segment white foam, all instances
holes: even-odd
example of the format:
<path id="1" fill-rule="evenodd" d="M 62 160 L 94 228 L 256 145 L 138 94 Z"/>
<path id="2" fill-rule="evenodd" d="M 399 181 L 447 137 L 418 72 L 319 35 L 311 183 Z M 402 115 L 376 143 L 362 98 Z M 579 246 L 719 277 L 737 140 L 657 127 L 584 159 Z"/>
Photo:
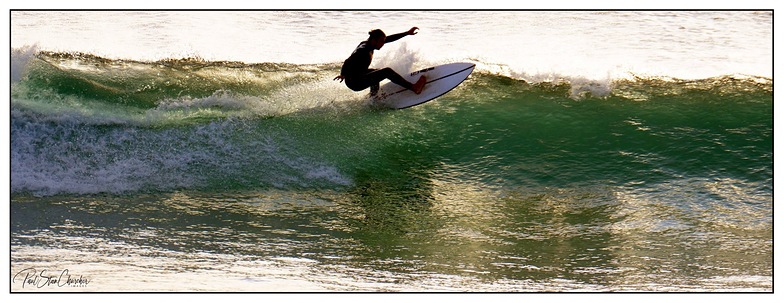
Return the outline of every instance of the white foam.
<path id="1" fill-rule="evenodd" d="M 220 90 L 215 92 L 210 96 L 202 98 L 185 97 L 177 99 L 168 99 L 161 101 L 157 107 L 158 110 L 183 109 L 198 109 L 215 107 L 234 110 L 251 109 L 253 108 L 261 102 L 260 98 L 248 96 L 237 96 L 228 91 Z"/>
<path id="2" fill-rule="evenodd" d="M 25 75 L 27 70 L 28 63 L 34 58 L 36 53 L 38 50 L 38 45 L 26 45 L 19 48 L 11 48 L 11 79 L 12 83 L 17 82 L 22 79 Z"/>
<path id="3" fill-rule="evenodd" d="M 226 119 L 205 124 L 181 128 L 153 129 L 128 126 L 114 126 L 109 129 L 76 123 L 52 123 L 36 121 L 34 117 L 18 117 L 12 126 L 14 135 L 11 146 L 11 192 L 29 192 L 37 195 L 113 193 L 124 193 L 149 190 L 164 191 L 182 188 L 203 188 L 227 183 L 248 186 L 273 186 L 283 188 L 290 186 L 344 186 L 353 183 L 350 178 L 340 173 L 336 166 L 300 153 L 300 143 L 287 137 L 286 133 L 270 128 L 259 133 L 254 125 L 238 119 Z"/>
<path id="4" fill-rule="evenodd" d="M 393 48 L 405 43 L 416 48 L 421 55 L 417 62 L 426 61 L 437 62 L 450 58 L 482 58 L 486 61 L 504 63 L 532 74 L 552 73 L 598 79 L 630 72 L 690 79 L 713 77 L 736 73 L 770 77 L 772 72 L 772 12 L 730 11 L 706 12 L 681 11 L 661 12 L 652 11 L 576 12 L 487 11 L 483 12 L 439 11 L 405 12 L 386 19 L 387 12 L 370 13 L 374 22 L 368 23 L 368 12 L 302 12 L 295 14 L 287 12 L 203 12 L 195 19 L 192 12 L 14 12 L 12 19 L 12 48 L 41 41 L 41 48 L 46 50 L 87 52 L 104 57 L 149 60 L 192 54 L 211 61 L 284 62 L 299 64 L 343 62 L 371 28 L 381 28 L 389 34 L 405 31 L 412 26 L 420 27 L 418 34 L 390 44 L 376 52 L 376 63 L 405 69 L 408 58 L 396 56 Z M 388 56 L 390 62 L 381 62 L 383 56 Z"/>

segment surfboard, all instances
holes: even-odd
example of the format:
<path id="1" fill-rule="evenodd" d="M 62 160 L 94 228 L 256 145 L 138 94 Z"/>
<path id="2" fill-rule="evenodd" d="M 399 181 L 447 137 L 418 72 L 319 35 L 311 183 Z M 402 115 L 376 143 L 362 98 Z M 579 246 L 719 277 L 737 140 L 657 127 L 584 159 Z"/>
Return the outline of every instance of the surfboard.
<path id="1" fill-rule="evenodd" d="M 475 67 L 474 63 L 452 63 L 430 67 L 415 71 L 401 76 L 405 78 L 410 82 L 415 83 L 423 74 L 426 78 L 426 84 L 422 92 L 418 95 L 413 92 L 394 83 L 390 82 L 381 85 L 378 93 L 372 98 L 375 103 L 387 107 L 397 109 L 401 109 L 419 105 L 437 98 L 445 94 L 456 87 L 466 79 L 471 74 Z"/>

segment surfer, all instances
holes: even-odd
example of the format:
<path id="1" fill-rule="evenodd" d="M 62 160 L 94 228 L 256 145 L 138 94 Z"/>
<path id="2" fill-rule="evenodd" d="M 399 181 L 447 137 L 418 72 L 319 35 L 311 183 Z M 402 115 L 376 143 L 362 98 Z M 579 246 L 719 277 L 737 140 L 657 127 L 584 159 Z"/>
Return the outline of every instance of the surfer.
<path id="1" fill-rule="evenodd" d="M 332 80 L 345 81 L 347 87 L 355 91 L 360 91 L 370 87 L 372 96 L 376 95 L 379 89 L 379 82 L 387 78 L 394 83 L 420 94 L 426 82 L 425 76 L 421 76 L 416 83 L 409 82 L 389 67 L 381 69 L 369 69 L 371 63 L 374 50 L 379 50 L 386 43 L 392 42 L 409 35 L 413 35 L 417 34 L 418 27 L 412 27 L 409 31 L 387 36 L 381 29 L 375 29 L 369 32 L 369 38 L 365 41 L 361 42 L 350 56 L 344 62 L 339 75 Z"/>

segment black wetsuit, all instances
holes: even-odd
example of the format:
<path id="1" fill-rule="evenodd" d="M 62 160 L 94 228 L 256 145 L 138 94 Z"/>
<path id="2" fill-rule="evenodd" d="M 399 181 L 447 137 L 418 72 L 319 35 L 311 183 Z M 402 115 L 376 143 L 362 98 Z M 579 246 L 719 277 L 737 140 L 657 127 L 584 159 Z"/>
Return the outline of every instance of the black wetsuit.
<path id="1" fill-rule="evenodd" d="M 379 82 L 384 79 L 388 79 L 393 82 L 403 87 L 411 89 L 413 85 L 390 68 L 378 69 L 369 69 L 371 63 L 374 51 L 372 47 L 367 44 L 368 41 L 363 41 L 357 47 L 348 59 L 345 60 L 341 70 L 341 75 L 344 77 L 347 87 L 355 91 L 360 91 L 372 86 L 371 93 L 375 93 L 378 89 Z M 386 37 L 385 43 L 390 43 L 408 35 L 405 31 L 404 33 L 394 34 Z"/>

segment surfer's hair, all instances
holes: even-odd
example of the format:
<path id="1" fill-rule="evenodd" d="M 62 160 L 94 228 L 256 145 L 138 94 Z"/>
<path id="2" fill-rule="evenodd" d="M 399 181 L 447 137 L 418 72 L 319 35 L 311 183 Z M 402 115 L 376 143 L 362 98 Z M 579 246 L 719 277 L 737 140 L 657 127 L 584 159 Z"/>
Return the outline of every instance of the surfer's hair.
<path id="1" fill-rule="evenodd" d="M 369 32 L 369 40 L 371 39 L 375 39 L 379 37 L 384 37 L 386 36 L 384 32 L 382 30 L 378 29 L 374 29 Z"/>

